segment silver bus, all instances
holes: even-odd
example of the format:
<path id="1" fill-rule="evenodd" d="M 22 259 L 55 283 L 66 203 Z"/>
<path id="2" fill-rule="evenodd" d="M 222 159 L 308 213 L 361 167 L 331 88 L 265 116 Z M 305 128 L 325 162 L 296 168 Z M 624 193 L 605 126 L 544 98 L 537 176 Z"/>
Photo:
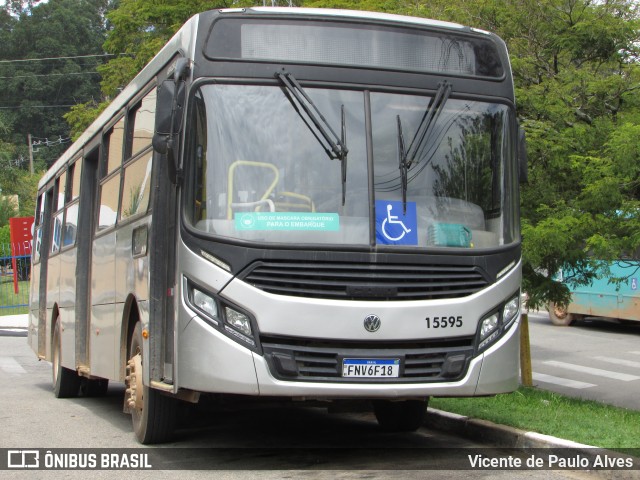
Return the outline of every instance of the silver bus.
<path id="1" fill-rule="evenodd" d="M 192 17 L 51 168 L 39 182 L 32 260 L 29 343 L 40 359 L 52 362 L 55 396 L 104 395 L 109 382 L 125 382 L 124 408 L 130 415 L 140 443 L 165 442 L 177 427 L 177 408 L 213 397 L 281 399 L 357 403 L 372 409 L 382 429 L 410 431 L 421 426 L 429 396 L 481 396 L 513 391 L 518 384 L 521 259 L 519 224 L 519 184 L 525 164 L 522 136 L 516 118 L 512 76 L 505 43 L 491 33 L 446 22 L 367 12 L 295 8 L 252 8 L 208 11 Z"/>

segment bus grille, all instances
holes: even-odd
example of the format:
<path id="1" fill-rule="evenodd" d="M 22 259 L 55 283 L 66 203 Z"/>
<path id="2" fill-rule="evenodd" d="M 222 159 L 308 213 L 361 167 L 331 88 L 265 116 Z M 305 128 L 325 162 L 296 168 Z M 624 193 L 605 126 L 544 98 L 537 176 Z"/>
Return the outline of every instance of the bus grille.
<path id="1" fill-rule="evenodd" d="M 321 262 L 260 261 L 252 265 L 240 278 L 257 288 L 273 294 L 314 298 L 352 300 L 416 300 L 457 298 L 470 295 L 479 291 L 489 284 L 488 278 L 477 266 L 437 265 L 392 264 Z"/>
<path id="2" fill-rule="evenodd" d="M 326 342 L 262 337 L 261 342 L 264 354 L 272 374 L 277 378 L 283 380 L 340 382 L 359 383 L 407 383 L 449 381 L 457 381 L 465 375 L 474 351 L 472 337 L 444 340 L 436 340 L 407 343 L 399 342 L 388 342 L 378 345 L 369 343 L 361 344 L 354 342 Z M 369 358 L 373 359 L 388 358 L 400 359 L 400 378 L 385 378 L 367 379 L 342 377 L 342 361 L 346 358 Z M 458 367 L 452 371 L 443 370 L 447 359 L 455 359 Z"/>

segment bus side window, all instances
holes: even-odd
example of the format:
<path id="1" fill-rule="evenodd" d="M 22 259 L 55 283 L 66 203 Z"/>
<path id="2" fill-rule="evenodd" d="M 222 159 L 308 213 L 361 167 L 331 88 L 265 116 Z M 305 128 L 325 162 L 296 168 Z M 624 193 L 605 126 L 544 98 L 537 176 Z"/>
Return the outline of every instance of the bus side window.
<path id="1" fill-rule="evenodd" d="M 62 247 L 75 245 L 77 233 L 78 209 L 78 204 L 80 185 L 80 181 L 82 166 L 82 160 L 80 159 L 70 166 L 68 173 L 69 188 L 67 190 L 69 200 L 65 206 L 65 220 L 62 235 Z"/>
<path id="2" fill-rule="evenodd" d="M 51 253 L 57 253 L 60 249 L 61 243 L 61 237 L 63 217 L 63 211 L 62 211 L 55 215 L 54 220 L 52 231 Z"/>
<path id="3" fill-rule="evenodd" d="M 122 164 L 124 147 L 125 136 L 124 134 L 125 118 L 123 115 L 106 134 L 104 139 L 105 153 L 102 159 L 100 188 L 99 207 L 97 229 L 99 231 L 115 226 L 117 217 L 120 188 L 120 169 Z"/>
<path id="4" fill-rule="evenodd" d="M 124 125 L 125 121 L 124 117 L 121 117 L 108 134 L 105 142 L 107 147 L 106 160 L 106 168 L 102 171 L 104 176 L 108 175 L 122 164 L 124 137 Z"/>
<path id="5" fill-rule="evenodd" d="M 131 153 L 133 157 L 151 144 L 154 131 L 156 100 L 156 88 L 153 88 L 143 99 L 130 117 L 133 123 L 132 132 L 132 142 Z"/>
<path id="6" fill-rule="evenodd" d="M 51 247 L 50 252 L 55 253 L 59 251 L 61 246 L 61 238 L 64 215 L 64 207 L 66 199 L 66 170 L 56 181 L 53 210 L 57 212 L 54 217 L 51 233 Z"/>
<path id="7" fill-rule="evenodd" d="M 151 190 L 152 154 L 152 150 L 147 153 L 126 166 L 124 170 L 124 177 L 122 197 L 122 202 L 120 208 L 120 218 L 127 218 L 139 214 L 146 213 L 148 208 Z"/>
<path id="8" fill-rule="evenodd" d="M 33 257 L 33 263 L 39 262 L 40 258 L 40 251 L 42 243 L 42 224 L 43 220 L 44 202 L 46 197 L 47 196 L 43 193 L 38 196 L 35 218 L 33 238 L 34 238 Z"/>
<path id="9" fill-rule="evenodd" d="M 116 221 L 120 182 L 120 175 L 118 174 L 111 177 L 105 182 L 102 185 L 100 191 L 100 205 L 98 223 L 98 231 L 109 228 L 115 225 Z"/>

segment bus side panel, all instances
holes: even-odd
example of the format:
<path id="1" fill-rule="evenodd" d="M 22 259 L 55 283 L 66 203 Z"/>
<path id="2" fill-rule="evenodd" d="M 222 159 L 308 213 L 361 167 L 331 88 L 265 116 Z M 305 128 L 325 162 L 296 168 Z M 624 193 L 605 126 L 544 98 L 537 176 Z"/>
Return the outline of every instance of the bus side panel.
<path id="1" fill-rule="evenodd" d="M 625 278 L 625 280 L 618 285 L 609 283 L 607 279 L 608 289 L 617 298 L 617 311 L 616 318 L 627 320 L 640 320 L 640 293 L 638 290 L 640 282 L 640 272 L 637 270 L 640 265 L 636 262 L 616 262 L 611 265 L 611 276 L 615 278 Z"/>
<path id="2" fill-rule="evenodd" d="M 45 358 L 50 361 L 52 353 L 51 347 L 54 316 L 54 307 L 59 304 L 60 288 L 60 255 L 56 255 L 48 258 L 48 264 L 46 286 L 47 290 L 46 295 L 46 349 Z M 68 367 L 66 353 L 63 352 L 62 365 Z"/>
<path id="3" fill-rule="evenodd" d="M 585 292 L 577 291 L 572 293 L 572 302 L 569 307 L 570 314 L 571 313 L 582 315 L 591 315 L 590 293 Z"/>
<path id="4" fill-rule="evenodd" d="M 596 316 L 618 318 L 618 294 L 614 291 L 610 292 L 599 288 L 597 291 L 589 294 L 589 301 L 591 306 L 591 310 L 590 314 Z"/>
<path id="5" fill-rule="evenodd" d="M 114 353 L 120 338 L 120 330 L 115 328 L 115 285 L 117 281 L 115 274 L 115 242 L 116 232 L 112 231 L 94 240 L 93 244 L 91 292 L 91 320 L 89 329 L 90 349 L 90 364 L 91 374 L 110 379 L 117 379 L 117 358 Z"/>
<path id="6" fill-rule="evenodd" d="M 61 362 L 63 366 L 75 370 L 77 365 L 75 351 L 75 307 L 76 249 L 72 248 L 61 253 L 53 260 L 57 260 L 60 272 L 59 281 L 59 298 L 58 303 L 60 318 L 62 322 L 62 357 Z"/>
<path id="7" fill-rule="evenodd" d="M 148 234 L 148 227 L 150 223 L 151 217 L 146 217 L 131 223 L 127 224 L 119 229 L 117 233 L 116 256 L 115 275 L 117 280 L 115 287 L 116 303 L 124 303 L 129 295 L 133 294 L 138 301 L 148 300 L 149 296 L 148 272 L 149 264 L 148 255 L 139 253 L 134 258 L 133 247 L 133 231 L 142 232 L 146 229 Z M 148 249 L 147 242 L 144 242 L 145 250 Z"/>
<path id="8" fill-rule="evenodd" d="M 60 275 L 59 280 L 59 301 L 58 303 L 60 308 L 69 308 L 73 309 L 75 305 L 76 277 L 76 249 L 72 248 L 63 252 L 57 257 L 59 260 Z"/>
<path id="9" fill-rule="evenodd" d="M 34 353 L 38 354 L 38 334 L 39 312 L 40 299 L 39 299 L 41 263 L 33 263 L 31 269 L 31 278 L 29 298 L 30 311 L 29 312 L 28 339 L 29 344 Z"/>
<path id="10" fill-rule="evenodd" d="M 124 356 L 126 352 L 128 339 L 127 330 L 129 318 L 125 317 L 128 312 L 126 308 L 128 298 L 132 295 L 135 299 L 136 309 L 142 321 L 143 311 L 148 312 L 149 286 L 148 232 L 152 216 L 147 216 L 125 225 L 117 231 L 115 272 L 116 282 L 115 288 L 116 302 L 116 331 L 121 333 L 116 348 L 116 359 L 122 359 L 116 367 L 120 377 L 124 380 Z M 142 324 L 147 326 L 147 320 Z M 148 319 L 148 313 L 144 315 Z"/>
<path id="11" fill-rule="evenodd" d="M 615 262 L 609 265 L 609 271 L 602 278 L 594 279 L 590 285 L 579 287 L 572 291 L 572 300 L 569 306 L 569 312 L 574 314 L 640 321 L 640 293 L 638 289 L 640 285 L 640 276 L 636 272 L 637 264 L 633 262 Z M 625 279 L 620 283 L 609 282 L 615 278 Z"/>
<path id="12" fill-rule="evenodd" d="M 624 293 L 619 295 L 618 318 L 628 320 L 640 321 L 640 296 L 629 293 Z"/>

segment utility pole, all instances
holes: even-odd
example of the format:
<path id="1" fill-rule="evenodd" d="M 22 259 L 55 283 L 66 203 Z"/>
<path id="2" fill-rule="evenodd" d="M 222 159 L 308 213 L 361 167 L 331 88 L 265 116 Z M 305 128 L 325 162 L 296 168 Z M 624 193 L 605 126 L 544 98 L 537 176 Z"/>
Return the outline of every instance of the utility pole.
<path id="1" fill-rule="evenodd" d="M 32 138 L 30 133 L 28 133 L 28 144 L 29 158 L 30 174 L 32 175 L 34 174 L 33 155 L 33 151 Z"/>

